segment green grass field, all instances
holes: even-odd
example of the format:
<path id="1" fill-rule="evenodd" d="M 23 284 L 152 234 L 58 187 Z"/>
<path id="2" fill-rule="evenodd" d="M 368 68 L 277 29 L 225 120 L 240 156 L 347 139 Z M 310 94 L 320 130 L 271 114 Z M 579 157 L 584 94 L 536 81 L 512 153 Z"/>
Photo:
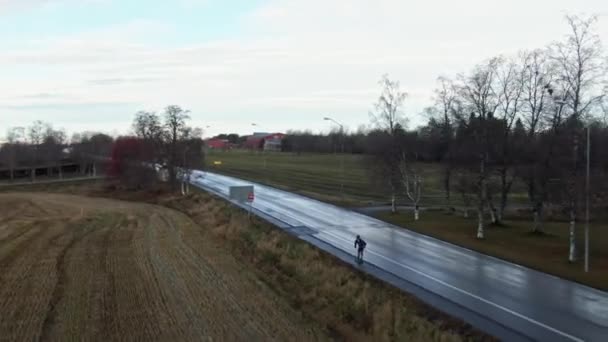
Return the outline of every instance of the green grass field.
<path id="1" fill-rule="evenodd" d="M 397 214 L 386 213 L 377 213 L 376 217 L 388 222 L 471 249 L 507 260 L 535 269 L 604 290 L 608 290 L 608 226 L 605 222 L 593 223 L 591 227 L 590 252 L 590 264 L 591 272 L 584 273 L 583 262 L 584 224 L 579 222 L 576 237 L 579 260 L 572 264 L 567 260 L 569 235 L 569 226 L 567 222 L 549 222 L 544 224 L 545 235 L 536 235 L 529 233 L 532 225 L 530 221 L 509 217 L 504 221 L 502 226 L 489 226 L 486 230 L 486 240 L 476 240 L 476 214 L 467 219 L 459 215 L 451 214 L 438 210 L 421 212 L 420 221 L 414 221 L 412 213 L 403 211 Z"/>
<path id="2" fill-rule="evenodd" d="M 220 173 L 254 181 L 306 195 L 329 202 L 350 206 L 366 206 L 372 204 L 387 204 L 390 200 L 390 194 L 386 187 L 386 181 L 372 176 L 371 158 L 361 155 L 346 154 L 342 155 L 328 154 L 262 153 L 238 150 L 231 151 L 210 151 L 207 157 L 210 171 Z M 444 196 L 441 183 L 442 170 L 440 165 L 434 164 L 424 164 L 424 187 L 422 205 L 438 205 L 444 203 Z M 342 157 L 344 161 L 344 197 L 341 196 L 341 186 L 342 174 L 341 161 Z M 401 205 L 406 205 L 410 202 L 401 194 L 399 201 Z M 452 197 L 455 204 L 460 204 L 460 197 L 454 193 Z M 220 161 L 222 165 L 214 165 L 214 161 Z"/>

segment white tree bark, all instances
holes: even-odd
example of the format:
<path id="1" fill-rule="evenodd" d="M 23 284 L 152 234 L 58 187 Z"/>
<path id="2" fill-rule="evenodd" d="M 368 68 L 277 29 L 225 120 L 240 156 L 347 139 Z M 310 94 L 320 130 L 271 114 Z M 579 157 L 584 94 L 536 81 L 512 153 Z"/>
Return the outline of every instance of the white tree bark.
<path id="1" fill-rule="evenodd" d="M 576 219 L 576 214 L 574 210 L 575 209 L 571 209 L 570 214 L 569 238 L 569 256 L 568 260 L 571 262 L 575 262 L 576 260 L 576 243 L 575 239 Z"/>
<path id="2" fill-rule="evenodd" d="M 497 218 L 495 213 L 494 210 L 490 209 L 490 213 L 491 219 L 492 224 L 496 224 L 497 222 Z"/>
<path id="3" fill-rule="evenodd" d="M 485 238 L 484 233 L 484 225 L 483 210 L 478 210 L 478 222 L 477 235 L 477 239 L 483 239 Z"/>
<path id="4" fill-rule="evenodd" d="M 407 161 L 405 154 L 402 157 L 401 164 L 399 168 L 401 179 L 401 181 L 405 188 L 406 195 L 412 202 L 414 206 L 414 217 L 415 221 L 419 221 L 419 203 L 421 198 L 422 186 L 422 179 L 417 171 L 413 169 L 408 166 Z"/>

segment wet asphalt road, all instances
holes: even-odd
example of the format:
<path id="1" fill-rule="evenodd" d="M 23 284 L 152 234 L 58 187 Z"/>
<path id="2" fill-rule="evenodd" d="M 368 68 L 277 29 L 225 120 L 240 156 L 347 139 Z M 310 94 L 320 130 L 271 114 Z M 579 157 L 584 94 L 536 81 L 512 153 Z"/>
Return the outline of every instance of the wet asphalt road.
<path id="1" fill-rule="evenodd" d="M 378 267 L 460 306 L 489 319 L 532 340 L 549 341 L 608 341 L 608 293 L 575 283 L 481 254 L 406 230 L 358 213 L 298 195 L 226 176 L 195 171 L 193 184 L 227 197 L 230 186 L 255 184 L 255 209 L 291 227 L 306 227 L 305 231 L 312 237 L 354 256 L 357 251 L 352 247 L 355 236 L 359 233 L 367 242 L 365 261 Z"/>

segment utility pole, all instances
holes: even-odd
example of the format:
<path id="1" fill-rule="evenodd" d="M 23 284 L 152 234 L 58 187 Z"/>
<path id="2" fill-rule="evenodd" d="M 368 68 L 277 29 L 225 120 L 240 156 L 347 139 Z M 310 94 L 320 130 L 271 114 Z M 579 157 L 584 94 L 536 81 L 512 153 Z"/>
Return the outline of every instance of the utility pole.
<path id="1" fill-rule="evenodd" d="M 341 145 L 341 153 L 340 162 L 341 174 L 340 191 L 342 200 L 344 201 L 344 185 L 345 179 L 344 181 L 345 176 L 344 163 L 344 153 L 345 155 L 344 146 L 344 126 L 340 123 L 333 119 L 329 117 L 325 117 L 324 120 L 326 121 L 330 121 L 336 124 L 340 127 Z"/>
<path id="2" fill-rule="evenodd" d="M 585 235 L 585 264 L 584 268 L 585 272 L 589 272 L 589 243 L 590 233 L 589 229 L 590 221 L 590 144 L 590 126 L 588 123 L 587 128 L 587 146 L 586 157 L 587 161 L 586 166 L 586 212 Z"/>

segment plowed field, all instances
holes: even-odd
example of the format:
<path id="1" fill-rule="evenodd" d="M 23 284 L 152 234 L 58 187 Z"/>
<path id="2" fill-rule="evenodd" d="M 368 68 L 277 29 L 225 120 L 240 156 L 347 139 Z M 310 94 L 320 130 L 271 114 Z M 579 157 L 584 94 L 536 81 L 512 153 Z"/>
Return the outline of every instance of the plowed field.
<path id="1" fill-rule="evenodd" d="M 145 204 L 67 195 L 19 193 L 15 194 L 0 194 L 0 340 L 80 340 L 138 340 L 142 341 L 211 340 L 281 341 L 323 339 L 324 335 L 257 279 L 254 274 L 219 246 L 203 238 L 199 227 L 185 215 L 163 207 Z"/>

